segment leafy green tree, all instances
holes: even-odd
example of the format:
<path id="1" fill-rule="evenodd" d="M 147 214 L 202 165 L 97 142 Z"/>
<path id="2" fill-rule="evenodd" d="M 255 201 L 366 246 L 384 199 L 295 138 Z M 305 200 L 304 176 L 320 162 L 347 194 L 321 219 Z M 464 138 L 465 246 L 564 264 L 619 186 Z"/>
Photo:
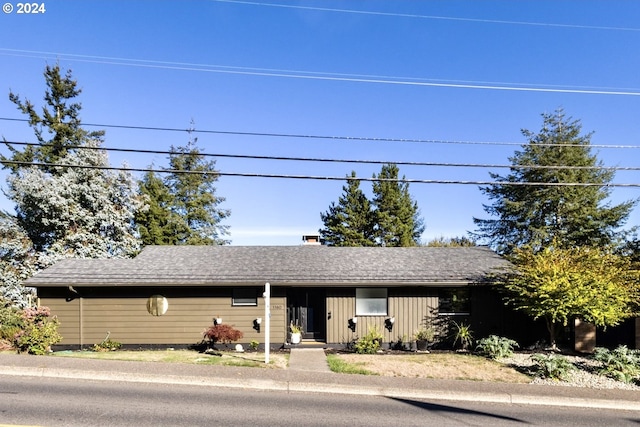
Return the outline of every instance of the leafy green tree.
<path id="1" fill-rule="evenodd" d="M 220 223 L 230 215 L 230 211 L 218 207 L 225 199 L 216 195 L 215 183 L 219 177 L 215 169 L 215 161 L 208 161 L 196 146 L 198 140 L 190 140 L 185 147 L 170 147 L 169 167 L 165 169 L 166 176 L 162 180 L 152 173 L 146 174 L 139 186 L 139 191 L 148 201 L 150 209 L 139 214 L 136 219 L 144 244 L 169 245 L 215 245 L 230 243 L 224 237 L 228 232 L 228 227 Z"/>
<path id="2" fill-rule="evenodd" d="M 523 134 L 530 141 L 511 158 L 511 171 L 506 177 L 491 172 L 492 179 L 499 182 L 480 189 L 493 203 L 484 207 L 485 211 L 496 219 L 473 219 L 478 228 L 474 236 L 486 240 L 497 252 L 508 253 L 519 247 L 530 246 L 537 250 L 546 247 L 552 240 L 565 247 L 589 245 L 604 247 L 616 240 L 635 203 L 630 201 L 612 207 L 606 200 L 611 193 L 607 185 L 614 177 L 613 171 L 602 168 L 602 164 L 591 151 L 590 144 L 591 134 L 582 135 L 580 122 L 567 117 L 560 109 L 553 114 L 543 114 L 543 127 L 537 135 L 524 129 Z M 596 185 L 585 186 L 561 184 L 588 184 Z"/>
<path id="3" fill-rule="evenodd" d="M 417 204 L 411 197 L 408 183 L 398 179 L 399 168 L 394 164 L 385 164 L 373 182 L 373 202 L 376 226 L 375 231 L 377 241 L 379 245 L 396 247 L 409 246 L 417 246 L 421 235 L 425 228 L 422 220 L 419 215 L 419 210 Z"/>
<path id="4" fill-rule="evenodd" d="M 370 202 L 360 188 L 360 182 L 356 177 L 356 173 L 352 170 L 351 177 L 347 177 L 347 183 L 343 188 L 343 193 L 338 200 L 338 203 L 332 202 L 327 212 L 320 214 L 324 225 L 319 231 L 326 244 L 332 246 L 375 246 L 373 214 Z"/>
<path id="5" fill-rule="evenodd" d="M 39 145 L 35 146 L 27 146 L 22 151 L 7 143 L 12 157 L 0 156 L 3 161 L 55 163 L 61 158 L 74 151 L 76 147 L 84 145 L 88 140 L 102 140 L 104 131 L 88 132 L 82 128 L 80 118 L 81 104 L 74 100 L 82 93 L 73 77 L 70 69 L 63 75 L 60 67 L 57 63 L 55 66 L 46 66 L 44 76 L 47 88 L 44 99 L 45 103 L 40 115 L 32 102 L 28 100 L 22 101 L 19 95 L 10 92 L 9 98 L 18 108 L 22 113 L 28 116 L 29 124 L 33 129 Z M 8 164 L 11 171 L 16 172 L 20 165 Z M 44 171 L 50 172 L 53 170 L 45 166 Z"/>
<path id="6" fill-rule="evenodd" d="M 535 251 L 530 248 L 517 248 L 509 258 L 516 265 L 516 271 L 507 275 L 503 285 L 506 292 L 508 302 L 518 310 L 522 310 L 534 319 L 545 318 L 552 347 L 556 347 L 556 331 L 558 325 L 565 325 L 576 316 L 599 327 L 615 326 L 625 319 L 637 315 L 640 302 L 640 271 L 633 268 L 630 258 L 617 255 L 605 249 L 593 247 L 560 248 L 550 245 L 539 251 Z"/>

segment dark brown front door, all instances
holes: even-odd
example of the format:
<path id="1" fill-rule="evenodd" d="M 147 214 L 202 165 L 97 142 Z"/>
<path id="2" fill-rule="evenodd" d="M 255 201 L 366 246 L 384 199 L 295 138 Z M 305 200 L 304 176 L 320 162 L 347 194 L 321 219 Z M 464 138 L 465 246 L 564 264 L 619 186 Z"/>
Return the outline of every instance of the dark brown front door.
<path id="1" fill-rule="evenodd" d="M 298 324 L 302 327 L 302 339 L 321 341 L 326 340 L 326 295 L 324 289 L 320 288 L 290 288 L 287 293 L 287 298 L 288 304 L 287 308 L 289 321 Z"/>

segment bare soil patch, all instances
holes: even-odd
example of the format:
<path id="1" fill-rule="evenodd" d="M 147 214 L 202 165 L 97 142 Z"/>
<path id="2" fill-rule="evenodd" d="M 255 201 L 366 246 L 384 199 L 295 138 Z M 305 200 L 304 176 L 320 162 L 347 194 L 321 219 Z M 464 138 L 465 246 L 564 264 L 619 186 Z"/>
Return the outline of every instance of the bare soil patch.
<path id="1" fill-rule="evenodd" d="M 426 353 L 384 354 L 367 355 L 344 353 L 338 353 L 337 357 L 347 363 L 356 364 L 376 374 L 384 376 L 403 377 L 484 381 L 526 383 L 531 382 L 531 377 L 519 372 L 513 367 L 475 355 L 443 352 L 444 353 Z"/>

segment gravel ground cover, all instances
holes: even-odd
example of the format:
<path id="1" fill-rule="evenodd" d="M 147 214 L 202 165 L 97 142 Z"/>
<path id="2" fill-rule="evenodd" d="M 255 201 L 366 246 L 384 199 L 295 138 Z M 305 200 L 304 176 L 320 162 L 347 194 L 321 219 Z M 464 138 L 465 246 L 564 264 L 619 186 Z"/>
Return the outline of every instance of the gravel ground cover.
<path id="1" fill-rule="evenodd" d="M 349 353 L 338 353 L 338 357 L 349 363 L 352 363 L 377 375 L 446 379 L 458 379 L 482 381 L 496 381 L 541 384 L 570 387 L 585 387 L 601 389 L 616 389 L 640 390 L 640 386 L 636 384 L 629 384 L 617 381 L 597 373 L 599 364 L 590 357 L 571 355 L 562 355 L 578 368 L 570 373 L 565 381 L 540 378 L 525 374 L 530 372 L 534 363 L 531 358 L 534 353 L 522 352 L 514 353 L 511 357 L 493 361 L 476 355 L 447 352 L 434 352 L 432 353 L 389 353 L 370 355 L 365 355 Z"/>

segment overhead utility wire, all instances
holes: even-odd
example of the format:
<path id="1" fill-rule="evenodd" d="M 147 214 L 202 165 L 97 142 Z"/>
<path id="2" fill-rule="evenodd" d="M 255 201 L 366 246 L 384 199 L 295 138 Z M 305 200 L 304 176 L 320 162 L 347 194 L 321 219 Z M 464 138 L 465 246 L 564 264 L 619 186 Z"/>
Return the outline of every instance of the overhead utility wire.
<path id="1" fill-rule="evenodd" d="M 617 166 L 613 167 L 593 166 L 551 165 L 512 165 L 490 164 L 458 163 L 420 162 L 349 159 L 321 158 L 280 156 L 249 155 L 212 153 L 198 152 L 198 156 L 217 158 L 229 158 L 261 160 L 289 161 L 331 163 L 366 164 L 371 164 L 378 165 L 391 163 L 401 166 L 451 167 L 484 168 L 495 168 L 526 169 L 531 170 L 536 169 L 559 170 L 592 170 L 615 171 L 640 171 L 640 167 L 625 167 Z M 154 154 L 171 155 L 180 153 L 174 151 L 104 147 L 84 146 L 69 146 L 68 149 L 102 150 L 109 152 L 119 152 L 141 154 Z M 34 146 L 42 146 L 42 144 L 35 143 L 4 141 L 5 144 L 13 145 Z"/>
<path id="2" fill-rule="evenodd" d="M 416 139 L 375 137 L 318 135 L 310 134 L 275 133 L 259 132 L 235 131 L 178 128 L 128 125 L 83 123 L 82 126 L 106 128 L 114 128 L 136 130 L 171 132 L 177 132 L 245 136 L 311 139 L 336 140 L 367 142 L 386 142 L 409 143 L 439 144 L 454 145 L 477 145 L 516 146 L 521 147 L 527 145 L 527 142 L 518 143 L 514 142 L 480 141 L 445 140 L 431 139 Z M 590 144 L 589 148 L 616 149 L 640 149 L 640 145 L 616 145 Z M 541 143 L 536 143 L 536 146 L 543 147 L 552 147 L 567 146 L 567 144 Z M 1 121 L 29 122 L 29 119 L 23 119 L 0 117 Z"/>
<path id="3" fill-rule="evenodd" d="M 640 96 L 640 91 L 634 90 L 630 91 L 620 90 L 559 88 L 558 86 L 539 87 L 523 84 L 518 86 L 507 83 L 497 83 L 493 84 L 473 83 L 438 82 L 421 79 L 363 75 L 356 75 L 270 69 L 261 69 L 215 65 L 186 64 L 182 63 L 93 56 L 43 52 L 34 52 L 30 54 L 5 53 L 5 55 L 59 59 L 66 56 L 70 60 L 80 62 L 148 68 L 228 74 L 313 80 L 399 85 L 412 86 L 453 88 L 532 92 L 601 95 L 632 96 Z M 21 52 L 17 50 L 0 48 L 0 52 Z"/>
<path id="4" fill-rule="evenodd" d="M 139 168 L 86 165 L 81 165 L 50 163 L 40 163 L 16 161 L 0 161 L 0 164 L 22 166 L 51 167 L 107 170 L 129 172 L 143 172 L 212 175 L 234 177 L 273 178 L 314 180 L 343 181 L 353 180 L 371 182 L 396 182 L 420 184 L 450 184 L 473 185 L 498 185 L 525 186 L 572 187 L 613 187 L 640 188 L 640 183 L 586 183 L 536 182 L 487 181 L 441 180 L 410 179 L 404 178 L 400 179 L 355 177 L 318 176 L 308 175 L 297 175 L 254 173 L 242 173 L 217 171 L 211 172 L 180 170 L 168 170 L 148 168 Z"/>
<path id="5" fill-rule="evenodd" d="M 209 0 L 221 3 L 231 3 L 258 6 L 286 8 L 317 11 L 382 16 L 421 19 L 457 21 L 468 22 L 497 24 L 534 26 L 585 29 L 617 31 L 628 31 L 639 32 L 640 28 L 626 27 L 600 26 L 596 26 L 573 24 L 566 24 L 520 21 L 503 20 L 472 18 L 467 18 L 444 16 L 415 14 L 391 12 L 385 12 L 345 9 L 316 7 L 296 5 L 256 2 L 240 0 Z"/>

